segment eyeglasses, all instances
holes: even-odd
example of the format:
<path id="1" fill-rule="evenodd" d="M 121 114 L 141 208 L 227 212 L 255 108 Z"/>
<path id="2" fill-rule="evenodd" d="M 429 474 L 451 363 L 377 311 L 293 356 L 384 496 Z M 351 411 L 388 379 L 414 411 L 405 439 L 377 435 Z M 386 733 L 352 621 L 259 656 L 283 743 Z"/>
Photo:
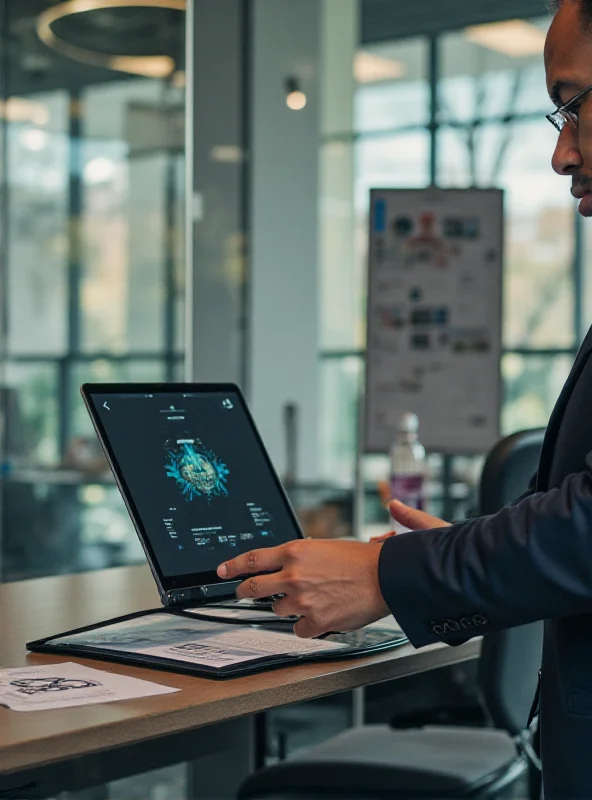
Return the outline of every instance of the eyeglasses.
<path id="1" fill-rule="evenodd" d="M 560 133 L 566 123 L 571 123 L 574 127 L 578 127 L 578 122 L 579 110 L 583 99 L 588 92 L 592 91 L 592 86 L 589 86 L 566 103 L 558 108 L 552 113 L 546 116 L 546 117 Z"/>

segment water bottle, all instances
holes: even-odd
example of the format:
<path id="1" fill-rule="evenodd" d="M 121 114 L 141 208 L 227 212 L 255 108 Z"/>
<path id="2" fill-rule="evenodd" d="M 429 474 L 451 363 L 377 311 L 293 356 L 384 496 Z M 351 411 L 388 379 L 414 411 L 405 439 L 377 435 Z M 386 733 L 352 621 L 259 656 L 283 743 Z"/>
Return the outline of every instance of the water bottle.
<path id="1" fill-rule="evenodd" d="M 391 468 L 390 473 L 390 489 L 391 497 L 413 508 L 424 510 L 425 477 L 426 472 L 425 451 L 418 438 L 419 424 L 418 418 L 415 414 L 407 412 L 400 417 L 395 438 L 390 453 Z M 408 529 L 393 520 L 393 530 L 398 533 L 406 532 Z"/>

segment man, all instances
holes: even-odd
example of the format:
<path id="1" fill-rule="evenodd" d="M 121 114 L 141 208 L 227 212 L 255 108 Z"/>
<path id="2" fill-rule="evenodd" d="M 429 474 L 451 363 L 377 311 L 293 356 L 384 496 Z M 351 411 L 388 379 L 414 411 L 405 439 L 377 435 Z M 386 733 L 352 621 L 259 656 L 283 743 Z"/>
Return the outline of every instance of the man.
<path id="1" fill-rule="evenodd" d="M 332 630 L 355 629 L 392 612 L 416 648 L 440 640 L 454 645 L 474 635 L 546 619 L 541 688 L 541 721 L 543 780 L 546 800 L 592 800 L 592 492 L 592 329 L 587 335 L 549 424 L 537 475 L 531 491 L 496 515 L 450 525 L 394 501 L 390 511 L 413 532 L 378 543 L 303 541 L 252 552 L 220 566 L 219 576 L 229 578 L 252 573 L 237 590 L 240 598 L 285 594 L 275 605 L 276 613 L 300 615 L 295 632 L 308 638 Z M 558 108 L 549 118 L 560 132 L 552 162 L 555 171 L 572 179 L 572 194 L 580 199 L 579 212 L 592 217 L 592 0 L 559 0 L 544 50 L 549 93 Z"/>

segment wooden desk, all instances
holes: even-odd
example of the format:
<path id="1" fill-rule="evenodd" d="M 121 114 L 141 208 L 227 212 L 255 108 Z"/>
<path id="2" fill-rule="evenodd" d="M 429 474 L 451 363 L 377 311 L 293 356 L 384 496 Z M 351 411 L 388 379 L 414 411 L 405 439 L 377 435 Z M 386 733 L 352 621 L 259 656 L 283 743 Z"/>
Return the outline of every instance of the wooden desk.
<path id="1" fill-rule="evenodd" d="M 307 700 L 475 658 L 479 650 L 478 640 L 456 648 L 437 644 L 418 651 L 410 646 L 363 658 L 282 668 L 242 678 L 218 681 L 94 661 L 76 660 L 97 668 L 127 674 L 182 689 L 177 694 L 63 710 L 19 713 L 0 707 L 0 787 L 22 785 L 32 776 L 38 781 L 41 767 L 48 793 L 57 789 L 50 779 L 53 774 L 62 776 L 62 789 L 70 788 L 110 765 L 110 774 L 105 780 L 157 767 L 154 759 L 174 764 L 201 755 L 229 757 L 229 748 L 240 748 L 245 761 L 243 773 L 248 771 L 252 750 L 243 737 L 251 733 L 239 719 L 249 724 L 256 713 L 290 703 Z M 157 591 L 147 565 L 0 585 L 0 667 L 57 662 L 59 658 L 27 653 L 24 646 L 27 641 L 119 615 L 160 605 Z M 213 789 L 201 787 L 201 797 L 229 797 L 242 777 L 240 759 L 233 757 L 233 774 L 227 791 L 216 781 L 220 794 L 206 794 Z M 119 768 L 113 769 L 118 751 L 124 754 Z M 74 764 L 79 763 L 82 773 L 76 780 Z M 70 762 L 68 770 L 63 769 L 64 762 Z M 97 782 L 105 776 L 96 774 Z"/>

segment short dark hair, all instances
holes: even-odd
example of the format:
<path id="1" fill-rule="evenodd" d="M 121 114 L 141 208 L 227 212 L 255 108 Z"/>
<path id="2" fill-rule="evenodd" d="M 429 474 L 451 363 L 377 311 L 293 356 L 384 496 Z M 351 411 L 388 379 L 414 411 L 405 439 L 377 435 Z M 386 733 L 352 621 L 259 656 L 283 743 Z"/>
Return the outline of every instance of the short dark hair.
<path id="1" fill-rule="evenodd" d="M 592 0 L 575 0 L 580 5 L 582 13 L 584 16 L 585 23 L 592 26 Z M 565 0 L 549 0 L 549 8 L 552 13 L 556 12 Z"/>

